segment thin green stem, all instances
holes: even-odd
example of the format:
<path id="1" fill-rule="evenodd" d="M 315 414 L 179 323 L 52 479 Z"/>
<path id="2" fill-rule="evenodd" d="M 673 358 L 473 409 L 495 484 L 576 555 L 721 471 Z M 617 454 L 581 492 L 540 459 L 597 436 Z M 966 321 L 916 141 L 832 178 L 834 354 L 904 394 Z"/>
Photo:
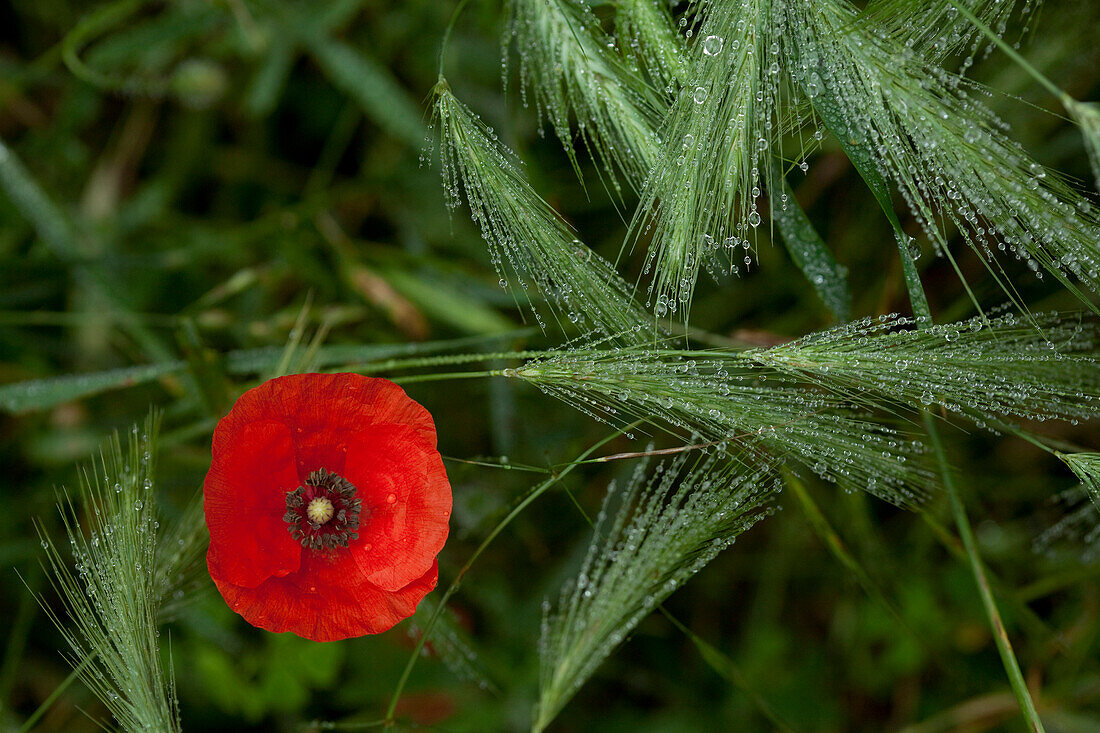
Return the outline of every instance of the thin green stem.
<path id="1" fill-rule="evenodd" d="M 11 622 L 11 629 L 0 669 L 0 725 L 12 712 L 11 695 L 34 617 L 37 610 L 36 600 L 42 581 L 42 573 L 35 573 L 31 578 L 32 586 L 28 584 L 28 592 L 21 595 L 17 609 Z"/>
<path id="2" fill-rule="evenodd" d="M 994 639 L 1013 692 L 1023 714 L 1031 729 L 1036 733 L 1043 733 L 1044 729 L 1026 684 L 994 599 L 965 508 L 959 496 L 943 445 L 933 418 L 929 413 L 924 412 L 924 423 L 940 469 L 955 521 L 981 596 L 982 602 L 991 625 Z"/>
<path id="3" fill-rule="evenodd" d="M 636 426 L 641 421 L 637 421 L 602 439 L 587 449 L 573 462 L 567 465 L 560 471 L 532 488 L 514 508 L 500 521 L 472 554 L 460 570 L 438 603 L 435 610 L 419 636 L 388 705 L 385 715 L 385 722 L 388 727 L 394 725 L 394 714 L 400 697 L 424 645 L 452 595 L 456 592 L 463 578 L 475 562 L 493 541 L 510 523 L 517 516 L 548 489 L 560 481 L 574 469 L 579 463 L 601 447 Z"/>
<path id="4" fill-rule="evenodd" d="M 439 67 L 438 71 L 440 79 L 443 79 L 444 56 L 448 45 L 449 39 L 460 15 L 470 0 L 460 0 L 453 13 L 443 35 L 440 48 L 439 57 Z"/>
<path id="5" fill-rule="evenodd" d="M 812 527 L 833 554 L 855 577 L 868 596 L 878 601 L 902 626 L 908 630 L 908 626 L 898 610 L 891 604 L 877 584 L 863 568 L 851 553 L 844 542 L 833 528 L 802 482 L 789 471 L 783 469 L 782 474 L 787 485 L 793 492 Z"/>
<path id="6" fill-rule="evenodd" d="M 61 56 L 65 64 L 75 76 L 99 88 L 130 93 L 143 93 L 152 96 L 162 96 L 168 88 L 165 80 L 140 79 L 130 76 L 112 76 L 98 71 L 86 65 L 78 54 L 96 36 L 124 22 L 144 7 L 149 0 L 121 0 L 114 3 L 103 6 L 80 21 L 77 25 L 61 42 Z"/>
<path id="7" fill-rule="evenodd" d="M 1064 100 L 1068 95 L 1044 75 L 1036 69 L 1015 50 L 995 33 L 966 7 L 962 3 L 956 2 L 952 5 L 977 28 L 1017 64 L 1027 72 L 1038 82 L 1060 100 Z"/>
<path id="8" fill-rule="evenodd" d="M 933 448 L 953 514 L 971 570 L 974 576 L 993 635 L 1012 689 L 1024 718 L 1035 733 L 1043 733 L 1044 729 L 1036 711 L 1008 637 L 984 568 L 964 505 L 956 488 L 954 478 L 946 456 L 935 419 L 931 413 L 924 411 L 922 416 L 926 431 Z M 931 327 L 933 322 L 927 297 L 911 257 L 899 241 L 899 251 L 906 275 L 906 282 L 914 314 L 925 328 Z"/>
<path id="9" fill-rule="evenodd" d="M 90 650 L 88 654 L 72 671 L 61 684 L 60 683 L 23 724 L 18 733 L 27 733 L 32 730 L 41 718 L 52 706 L 56 701 L 91 663 L 97 658 L 96 650 Z"/>
<path id="10" fill-rule="evenodd" d="M 489 370 L 485 371 L 476 371 L 437 373 L 396 377 L 389 381 L 399 384 L 406 384 L 424 382 L 445 381 L 463 379 L 484 378 L 498 376 L 502 376 L 502 370 Z"/>
<path id="11" fill-rule="evenodd" d="M 303 728 L 309 731 L 344 730 L 361 730 L 386 726 L 388 722 L 384 719 L 367 721 L 348 721 L 340 722 L 315 720 Z"/>
<path id="12" fill-rule="evenodd" d="M 778 730 L 788 733 L 793 733 L 793 729 L 775 713 L 767 702 L 750 684 L 733 660 L 696 634 L 668 611 L 663 604 L 656 607 L 669 622 L 689 638 L 708 665 L 724 678 L 739 688 L 750 697 L 762 715 Z"/>
<path id="13" fill-rule="evenodd" d="M 1085 581 L 1100 576 L 1100 564 L 1094 563 L 1085 565 L 1074 566 L 1066 570 L 1046 576 L 1020 589 L 1017 594 L 1024 603 L 1031 602 L 1042 598 L 1068 587 L 1075 586 Z"/>
<path id="14" fill-rule="evenodd" d="M 1028 606 L 1026 600 L 1017 594 L 995 575 L 987 571 L 987 576 L 994 592 L 999 599 L 1011 607 L 1019 622 L 1026 632 L 1050 641 L 1059 651 L 1065 651 L 1065 646 L 1060 637 L 1054 634 L 1044 621 Z M 922 519 L 952 557 L 964 563 L 969 561 L 967 553 L 958 538 L 924 508 L 918 508 Z"/>
<path id="15" fill-rule="evenodd" d="M 350 368 L 354 371 L 365 374 L 388 371 L 439 366 L 446 366 L 498 360 L 518 360 L 535 358 L 549 355 L 557 352 L 551 351 L 512 351 L 503 352 L 443 355 L 439 356 L 396 359 L 375 362 Z M 343 367 L 345 371 L 349 368 Z"/>
<path id="16" fill-rule="evenodd" d="M 544 467 L 521 464 L 503 463 L 498 461 L 467 459 L 460 458 L 452 456 L 442 455 L 443 460 L 453 462 L 505 470 L 512 470 L 520 472 L 529 472 L 547 474 L 554 473 L 551 469 Z"/>
<path id="17" fill-rule="evenodd" d="M 997 420 L 991 422 L 999 429 L 1011 433 L 1021 439 L 1053 455 L 1058 456 L 1060 452 L 1081 452 L 1089 450 L 1074 443 L 1050 436 L 1033 434 L 1005 421 Z"/>

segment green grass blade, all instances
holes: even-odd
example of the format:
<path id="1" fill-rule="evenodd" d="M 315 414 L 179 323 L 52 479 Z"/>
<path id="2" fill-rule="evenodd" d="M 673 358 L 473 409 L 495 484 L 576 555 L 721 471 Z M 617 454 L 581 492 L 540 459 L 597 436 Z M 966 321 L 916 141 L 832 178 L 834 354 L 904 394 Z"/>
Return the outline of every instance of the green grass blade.
<path id="1" fill-rule="evenodd" d="M 186 365 L 181 361 L 170 362 L 121 368 L 97 373 L 73 375 L 21 382 L 0 386 L 0 410 L 12 413 L 43 410 L 68 402 L 89 397 L 109 391 L 126 388 L 149 382 L 164 376 L 182 371 Z"/>
<path id="2" fill-rule="evenodd" d="M 867 135 L 850 121 L 838 99 L 822 79 L 816 77 L 806 85 L 813 88 L 807 90 L 815 110 L 840 143 L 849 160 L 860 175 L 893 228 L 908 293 L 916 316 L 931 313 L 914 260 L 909 251 L 911 239 L 904 231 L 894 208 L 890 192 L 880 170 L 873 153 L 866 144 Z"/>
<path id="3" fill-rule="evenodd" d="M 904 619 L 879 586 L 853 555 L 811 496 L 802 482 L 789 471 L 783 471 L 784 482 L 792 491 L 812 528 L 836 559 L 852 574 L 868 596 L 881 604 L 901 626 L 906 627 Z"/>
<path id="4" fill-rule="evenodd" d="M 184 370 L 188 364 L 179 360 L 90 373 L 23 381 L 0 386 L 0 410 L 13 413 L 45 410 L 67 402 L 83 399 L 114 390 L 134 387 Z M 452 350 L 474 345 L 511 340 L 533 334 L 533 329 L 497 329 L 499 333 L 439 341 L 360 345 L 352 344 L 329 345 L 319 348 L 312 363 L 318 369 L 337 367 L 349 368 L 376 361 Z M 276 368 L 286 350 L 282 347 L 262 347 L 257 349 L 235 350 L 226 354 L 226 371 L 233 375 L 256 375 Z"/>
<path id="5" fill-rule="evenodd" d="M 657 607 L 672 624 L 689 638 L 709 667 L 729 682 L 748 694 L 759 711 L 776 729 L 785 733 L 794 733 L 794 729 L 781 718 L 744 675 L 732 659 L 690 629 L 676 618 L 662 605 Z"/>
<path id="6" fill-rule="evenodd" d="M 390 71 L 362 52 L 339 40 L 310 35 L 300 39 L 335 87 L 357 101 L 366 115 L 395 138 L 414 148 L 422 147 L 427 132 L 420 109 Z"/>
<path id="7" fill-rule="evenodd" d="M 791 258 L 814 288 L 821 300 L 841 323 L 850 319 L 852 298 L 847 279 L 847 268 L 839 264 L 820 236 L 799 204 L 786 180 L 777 172 L 774 179 L 782 181 L 781 203 L 771 206 L 772 219 Z"/>
<path id="8" fill-rule="evenodd" d="M 77 243 L 78 236 L 68 214 L 55 205 L 36 182 L 16 155 L 0 139 L 0 188 L 15 205 L 18 210 L 32 223 L 43 242 L 62 260 L 70 261 L 80 257 L 80 249 Z"/>
<path id="9" fill-rule="evenodd" d="M 1011 687 L 1023 715 L 1033 733 L 1043 733 L 1044 727 L 1036 710 L 996 604 L 967 514 L 955 484 L 952 470 L 950 466 L 934 419 L 929 413 L 925 413 L 924 422 L 941 474 L 954 518 L 969 561 L 971 571 L 976 581 L 984 609 L 990 621 L 993 636 Z"/>

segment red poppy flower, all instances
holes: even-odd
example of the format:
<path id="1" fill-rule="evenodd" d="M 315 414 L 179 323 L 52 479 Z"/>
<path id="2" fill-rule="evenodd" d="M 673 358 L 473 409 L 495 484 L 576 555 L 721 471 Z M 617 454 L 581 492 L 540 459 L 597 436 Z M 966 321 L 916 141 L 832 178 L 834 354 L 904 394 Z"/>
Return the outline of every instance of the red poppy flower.
<path id="1" fill-rule="evenodd" d="M 290 631 L 311 640 L 328 641 L 385 631 L 413 613 L 420 600 L 435 587 L 438 575 L 436 556 L 446 541 L 452 502 L 450 486 L 436 444 L 436 431 L 430 414 L 390 381 L 353 374 L 305 374 L 275 378 L 245 393 L 214 431 L 212 464 L 204 484 L 204 511 L 211 538 L 207 560 L 211 576 L 228 605 L 253 625 L 275 632 Z"/>

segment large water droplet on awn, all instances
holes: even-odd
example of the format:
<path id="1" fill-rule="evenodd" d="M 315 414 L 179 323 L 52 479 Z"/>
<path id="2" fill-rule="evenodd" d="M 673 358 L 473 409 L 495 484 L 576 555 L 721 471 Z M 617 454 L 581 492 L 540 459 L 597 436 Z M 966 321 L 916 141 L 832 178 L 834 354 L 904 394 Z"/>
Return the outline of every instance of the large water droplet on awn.
<path id="1" fill-rule="evenodd" d="M 817 72 L 812 72 L 806 86 L 807 91 L 811 97 L 815 97 L 821 93 L 822 89 L 822 80 L 820 76 Z"/>
<path id="2" fill-rule="evenodd" d="M 705 55 L 712 56 L 719 54 L 722 50 L 724 42 L 722 36 L 710 35 L 703 40 L 703 51 Z"/>

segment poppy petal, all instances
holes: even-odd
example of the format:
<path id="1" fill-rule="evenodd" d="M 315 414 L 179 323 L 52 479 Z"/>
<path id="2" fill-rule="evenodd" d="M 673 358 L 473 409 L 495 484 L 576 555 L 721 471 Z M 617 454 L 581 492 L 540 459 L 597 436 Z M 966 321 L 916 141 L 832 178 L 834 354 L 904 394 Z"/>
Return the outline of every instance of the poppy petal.
<path id="1" fill-rule="evenodd" d="M 290 632 L 315 641 L 333 641 L 386 631 L 415 612 L 417 605 L 436 585 L 438 578 L 438 564 L 434 563 L 423 575 L 397 591 L 384 591 L 369 583 L 345 553 L 339 560 L 328 562 L 314 558 L 303 563 L 303 571 L 284 578 L 273 578 L 255 588 L 245 588 L 219 583 L 218 588 L 230 607 L 253 625 L 274 632 Z"/>
<path id="2" fill-rule="evenodd" d="M 281 576 L 298 570 L 302 548 L 289 534 L 282 518 L 286 508 L 286 492 L 298 486 L 298 478 L 292 458 L 290 434 L 286 426 L 279 422 L 265 421 L 245 424 L 235 431 L 233 441 L 217 440 L 225 434 L 220 425 L 221 435 L 216 435 L 214 458 L 204 484 L 204 511 L 211 538 L 208 565 L 228 581 L 246 587 L 256 586 L 271 576 Z"/>
<path id="3" fill-rule="evenodd" d="M 356 561 L 371 582 L 385 589 L 397 589 L 423 574 L 445 543 L 449 529 L 448 524 L 452 506 L 451 492 L 442 461 L 433 446 L 414 443 L 414 432 L 401 428 L 371 431 L 370 439 L 357 439 L 345 465 L 345 477 L 360 489 L 359 494 L 364 503 L 360 522 L 360 539 L 352 548 Z"/>

